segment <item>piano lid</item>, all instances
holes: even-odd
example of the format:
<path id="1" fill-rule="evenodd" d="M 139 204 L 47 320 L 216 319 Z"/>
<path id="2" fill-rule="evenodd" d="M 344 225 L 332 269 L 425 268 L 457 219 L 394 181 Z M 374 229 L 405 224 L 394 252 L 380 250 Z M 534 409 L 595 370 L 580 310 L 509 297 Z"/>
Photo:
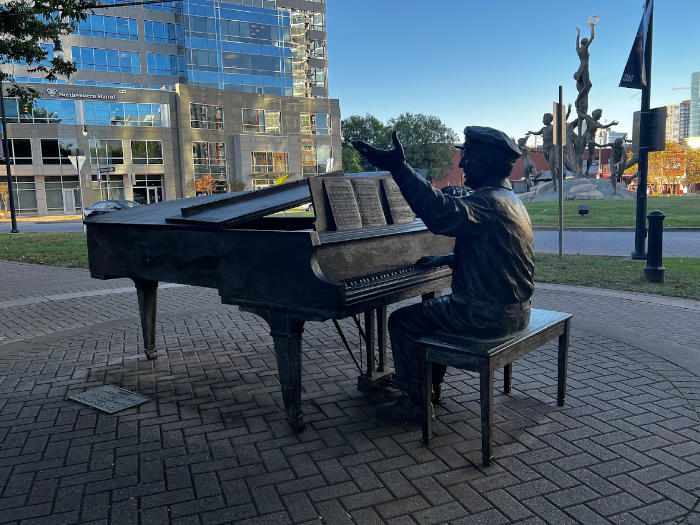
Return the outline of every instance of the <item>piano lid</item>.
<path id="1" fill-rule="evenodd" d="M 187 224 L 201 224 L 230 226 L 247 222 L 281 211 L 310 202 L 311 196 L 307 180 L 302 179 L 252 192 L 229 194 L 225 197 L 203 202 L 196 202 L 180 208 L 180 215 L 173 216 L 166 219 L 166 223 Z"/>

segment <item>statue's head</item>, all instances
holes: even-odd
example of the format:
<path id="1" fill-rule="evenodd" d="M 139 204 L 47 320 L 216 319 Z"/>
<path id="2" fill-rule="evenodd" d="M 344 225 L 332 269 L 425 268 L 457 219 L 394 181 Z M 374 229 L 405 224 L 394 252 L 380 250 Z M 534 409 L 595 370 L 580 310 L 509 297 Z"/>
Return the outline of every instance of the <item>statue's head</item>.
<path id="1" fill-rule="evenodd" d="M 525 149 L 527 141 L 527 137 L 525 137 L 518 139 L 518 143 L 517 141 L 518 146 L 521 150 L 522 151 Z"/>
<path id="2" fill-rule="evenodd" d="M 614 145 L 617 147 L 622 147 L 624 143 L 624 140 L 621 138 L 617 138 L 616 140 L 615 138 Z"/>
<path id="3" fill-rule="evenodd" d="M 514 163 L 522 154 L 517 144 L 504 133 L 493 128 L 477 126 L 469 126 L 464 129 L 465 137 L 464 145 L 459 147 L 462 151 L 462 158 L 459 165 L 463 169 L 465 176 L 465 184 L 473 189 L 491 185 L 499 185 L 509 177 Z"/>
<path id="4" fill-rule="evenodd" d="M 582 38 L 580 42 L 583 47 L 587 46 L 589 42 L 589 39 L 585 37 L 583 38 Z"/>
<path id="5" fill-rule="evenodd" d="M 542 121 L 544 125 L 549 125 L 553 123 L 554 117 L 552 113 L 545 113 L 543 116 L 543 117 Z"/>
<path id="6" fill-rule="evenodd" d="M 593 111 L 592 114 L 593 119 L 597 121 L 601 118 L 603 113 L 602 109 L 597 109 Z"/>

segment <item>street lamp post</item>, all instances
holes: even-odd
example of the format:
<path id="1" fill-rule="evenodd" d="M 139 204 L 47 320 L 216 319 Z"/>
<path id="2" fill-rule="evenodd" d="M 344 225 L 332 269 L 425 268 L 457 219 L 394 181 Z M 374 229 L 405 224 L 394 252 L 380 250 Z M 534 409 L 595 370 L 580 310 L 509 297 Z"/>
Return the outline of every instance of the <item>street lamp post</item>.
<path id="1" fill-rule="evenodd" d="M 7 135 L 7 123 L 4 102 L 3 74 L 0 71 L 0 118 L 2 126 L 2 144 L 5 163 L 8 188 L 8 193 L 11 222 L 11 233 L 18 233 L 14 195 L 11 167 L 11 162 L 9 146 L 9 141 Z"/>

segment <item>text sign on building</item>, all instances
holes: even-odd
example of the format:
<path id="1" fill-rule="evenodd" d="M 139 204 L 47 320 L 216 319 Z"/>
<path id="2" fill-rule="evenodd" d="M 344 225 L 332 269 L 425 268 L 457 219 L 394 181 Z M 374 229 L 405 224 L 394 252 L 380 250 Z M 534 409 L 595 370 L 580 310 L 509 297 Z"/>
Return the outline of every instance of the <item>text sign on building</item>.
<path id="1" fill-rule="evenodd" d="M 64 91 L 54 88 L 46 88 L 46 95 L 53 97 L 64 98 L 77 98 L 84 99 L 107 100 L 116 100 L 116 95 L 112 94 L 96 93 L 90 93 L 70 91 Z"/>

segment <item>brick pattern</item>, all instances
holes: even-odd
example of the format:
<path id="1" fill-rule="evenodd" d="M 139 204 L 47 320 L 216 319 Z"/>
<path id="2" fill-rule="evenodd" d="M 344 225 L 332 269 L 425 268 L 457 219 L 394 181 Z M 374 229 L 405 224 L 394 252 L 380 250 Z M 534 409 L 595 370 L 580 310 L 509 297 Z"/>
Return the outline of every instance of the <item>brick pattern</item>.
<path id="1" fill-rule="evenodd" d="M 308 323 L 304 336 L 304 408 L 308 424 L 306 432 L 294 436 L 284 419 L 271 342 L 265 324 L 256 317 L 208 302 L 208 297 L 190 289 L 172 289 L 163 294 L 158 343 L 161 358 L 151 363 L 140 354 L 140 329 L 135 319 L 116 320 L 121 314 L 112 297 L 101 299 L 114 311 L 111 323 L 0 347 L 0 523 L 80 523 L 145 524 L 290 523 L 682 523 L 700 523 L 700 423 L 697 410 L 698 379 L 675 366 L 619 342 L 574 331 L 571 350 L 567 405 L 556 407 L 556 349 L 550 345 L 514 364 L 512 396 L 495 395 L 495 463 L 487 469 L 481 468 L 478 377 L 450 370 L 430 450 L 422 446 L 418 427 L 388 425 L 373 418 L 375 404 L 387 396 L 365 397 L 355 390 L 357 371 L 330 323 Z M 107 382 L 149 395 L 151 402 L 111 417 L 66 400 L 67 394 Z M 75 308 L 88 318 L 84 304 Z"/>

